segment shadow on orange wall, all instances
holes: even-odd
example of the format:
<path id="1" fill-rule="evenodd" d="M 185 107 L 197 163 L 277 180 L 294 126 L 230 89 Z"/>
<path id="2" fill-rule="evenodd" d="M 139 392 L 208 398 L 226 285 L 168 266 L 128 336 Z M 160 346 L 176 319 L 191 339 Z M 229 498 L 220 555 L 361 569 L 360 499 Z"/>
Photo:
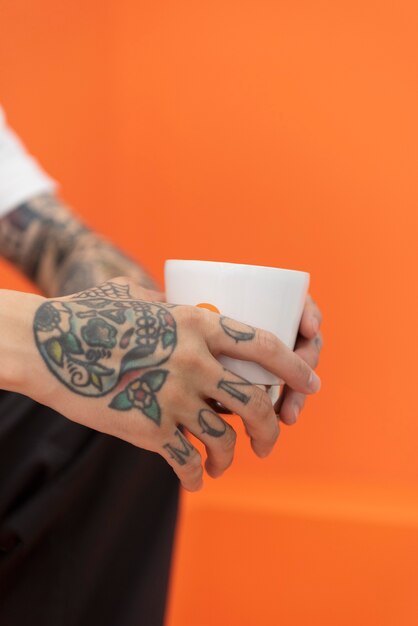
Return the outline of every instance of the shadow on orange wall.
<path id="1" fill-rule="evenodd" d="M 49 172 L 61 182 L 62 195 L 92 224 L 141 260 L 161 282 L 164 258 L 203 258 L 280 266 L 311 271 L 313 295 L 323 309 L 325 348 L 319 371 L 324 385 L 320 395 L 310 400 L 295 428 L 284 428 L 276 452 L 263 463 L 252 456 L 242 431 L 231 475 L 208 485 L 206 492 L 185 500 L 173 586 L 170 626 L 202 626 L 222 623 L 257 624 L 340 624 L 415 625 L 413 583 L 417 575 L 417 519 L 408 504 L 418 485 L 416 410 L 411 392 L 415 387 L 415 349 L 417 238 L 418 52 L 416 44 L 417 4 L 403 0 L 398 3 L 351 2 L 189 1 L 144 3 L 131 0 L 60 3 L 44 0 L 34 3 L 5 0 L 1 5 L 1 98 L 10 120 Z M 359 517 L 346 514 L 330 529 L 336 514 L 328 505 L 339 491 L 355 511 L 361 499 L 370 500 L 379 514 Z M 291 508 L 292 488 L 305 503 L 307 480 L 328 513 L 311 524 L 312 508 Z M 259 507 L 251 494 L 234 508 L 226 507 L 230 494 L 242 491 L 250 476 L 256 494 L 266 482 L 268 507 Z M 29 285 L 3 264 L 1 268 L 2 286 L 29 289 Z M 267 598 L 252 579 L 269 581 Z M 388 602 L 395 570 L 398 590 Z M 242 542 L 233 543 L 238 525 Z M 280 566 L 280 585 L 273 584 Z"/>

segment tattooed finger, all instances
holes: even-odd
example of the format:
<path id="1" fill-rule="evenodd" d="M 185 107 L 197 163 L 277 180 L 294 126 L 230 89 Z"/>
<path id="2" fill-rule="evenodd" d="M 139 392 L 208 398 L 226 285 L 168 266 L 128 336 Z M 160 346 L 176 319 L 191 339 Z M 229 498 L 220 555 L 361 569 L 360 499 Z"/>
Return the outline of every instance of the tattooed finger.
<path id="1" fill-rule="evenodd" d="M 200 454 L 197 450 L 182 433 L 179 429 L 176 429 L 171 439 L 163 444 L 161 453 L 174 470 L 181 482 L 183 487 L 189 491 L 198 491 L 203 485 L 202 478 L 203 474 L 202 459 Z"/>
<path id="2" fill-rule="evenodd" d="M 279 427 L 272 403 L 265 391 L 252 384 L 247 380 L 220 366 L 214 358 L 211 376 L 207 377 L 208 381 L 217 381 L 210 389 L 208 382 L 207 395 L 242 417 L 251 440 L 251 444 L 254 451 L 260 457 L 267 456 L 271 451 L 279 435 Z"/>
<path id="3" fill-rule="evenodd" d="M 236 433 L 232 427 L 228 424 L 213 410 L 207 406 L 197 411 L 197 418 L 187 421 L 186 426 L 190 432 L 198 438 L 205 444 L 207 456 L 205 463 L 205 469 L 212 478 L 216 478 L 222 475 L 227 468 L 231 465 L 233 461 L 236 441 Z"/>
<path id="4" fill-rule="evenodd" d="M 220 324 L 225 334 L 233 339 L 237 343 L 240 341 L 250 341 L 254 339 L 255 335 L 255 329 L 252 327 L 245 324 L 240 323 L 233 319 L 222 316 L 220 318 Z"/>
<path id="5" fill-rule="evenodd" d="M 212 437 L 216 437 L 217 438 L 221 437 L 225 434 L 227 426 L 226 422 L 220 418 L 220 416 L 215 412 L 208 408 L 204 408 L 199 411 L 198 421 L 200 426 L 202 429 L 202 434 L 206 434 Z"/>
<path id="6" fill-rule="evenodd" d="M 217 388 L 222 391 L 235 400 L 244 405 L 248 404 L 251 398 L 249 394 L 250 389 L 249 388 L 254 386 L 250 382 L 224 368 L 224 372 L 217 384 Z"/>
<path id="7" fill-rule="evenodd" d="M 207 344 L 210 351 L 215 357 L 221 355 L 247 361 L 253 361 L 276 376 L 297 391 L 307 394 L 316 393 L 320 388 L 320 380 L 308 363 L 291 350 L 276 336 L 272 333 L 261 329 L 254 329 L 247 325 L 233 320 L 225 319 L 220 323 L 217 314 L 206 311 L 213 318 L 207 317 L 209 330 L 206 335 Z"/>

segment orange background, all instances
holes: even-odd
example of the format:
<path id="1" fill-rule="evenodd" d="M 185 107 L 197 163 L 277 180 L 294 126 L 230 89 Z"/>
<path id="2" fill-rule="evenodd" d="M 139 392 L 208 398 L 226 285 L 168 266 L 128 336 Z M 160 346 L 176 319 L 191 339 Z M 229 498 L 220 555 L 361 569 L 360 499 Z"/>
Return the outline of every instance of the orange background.
<path id="1" fill-rule="evenodd" d="M 219 482 L 207 478 L 203 492 L 183 497 L 167 626 L 350 624 L 410 626 L 418 624 L 417 580 L 418 570 L 418 427 L 416 403 L 417 240 L 418 50 L 418 5 L 414 2 L 270 0 L 146 2 L 119 0 L 60 3 L 50 0 L 3 0 L 0 7 L 0 96 L 9 120 L 44 166 L 60 182 L 62 196 L 93 226 L 113 239 L 145 265 L 161 283 L 164 258 L 201 258 L 287 267 L 312 272 L 311 292 L 322 308 L 325 346 L 319 370 L 324 385 L 319 396 L 310 399 L 296 427 L 284 427 L 275 453 L 263 462 L 254 457 L 237 418 L 232 418 L 240 436 L 234 465 Z M 0 280 L 4 287 L 30 289 L 30 285 L 3 263 Z"/>

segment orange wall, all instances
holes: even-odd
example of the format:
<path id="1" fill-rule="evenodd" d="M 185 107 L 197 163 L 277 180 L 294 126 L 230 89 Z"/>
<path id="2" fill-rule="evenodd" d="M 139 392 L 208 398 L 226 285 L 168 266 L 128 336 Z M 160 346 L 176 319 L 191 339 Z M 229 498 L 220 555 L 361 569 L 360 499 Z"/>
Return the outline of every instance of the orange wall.
<path id="1" fill-rule="evenodd" d="M 325 347 L 319 370 L 324 385 L 319 397 L 310 400 L 297 426 L 284 429 L 275 455 L 261 463 L 251 455 L 245 438 L 239 441 L 237 469 L 255 476 L 317 476 L 373 484 L 418 486 L 416 383 L 417 260 L 418 49 L 416 41 L 418 4 L 402 0 L 396 3 L 367 0 L 318 1 L 220 0 L 138 2 L 133 0 L 73 2 L 2 0 L 0 11 L 0 95 L 10 120 L 52 175 L 61 182 L 62 194 L 92 225 L 109 235 L 139 259 L 161 280 L 164 258 L 202 258 L 280 266 L 311 271 L 313 296 L 323 308 Z M 0 266 L 3 285 L 27 287 L 4 265 Z"/>

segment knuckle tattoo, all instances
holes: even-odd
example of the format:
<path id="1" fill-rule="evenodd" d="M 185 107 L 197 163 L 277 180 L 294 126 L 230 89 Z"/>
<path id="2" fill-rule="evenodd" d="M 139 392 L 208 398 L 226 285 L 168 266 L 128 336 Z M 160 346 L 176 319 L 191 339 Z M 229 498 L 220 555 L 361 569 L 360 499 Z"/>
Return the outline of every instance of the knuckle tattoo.
<path id="1" fill-rule="evenodd" d="M 169 457 L 182 466 L 188 466 L 193 459 L 197 454 L 200 459 L 200 454 L 182 433 L 178 428 L 173 435 L 177 438 L 163 445 L 163 449 L 168 453 Z"/>
<path id="2" fill-rule="evenodd" d="M 250 382 L 238 375 L 234 374 L 228 370 L 224 368 L 224 376 L 218 383 L 217 388 L 223 390 L 231 397 L 245 405 L 251 400 L 251 396 L 246 393 L 252 386 Z"/>
<path id="3" fill-rule="evenodd" d="M 221 327 L 224 333 L 229 337 L 233 339 L 236 343 L 248 341 L 252 341 L 256 334 L 256 329 L 251 326 L 244 324 L 233 319 L 225 316 L 219 316 L 219 322 Z"/>
<path id="4" fill-rule="evenodd" d="M 220 418 L 218 414 L 210 409 L 203 408 L 199 411 L 198 420 L 200 426 L 202 430 L 202 434 L 206 434 L 212 437 L 218 438 L 223 436 L 226 432 L 227 426 L 226 422 Z"/>

